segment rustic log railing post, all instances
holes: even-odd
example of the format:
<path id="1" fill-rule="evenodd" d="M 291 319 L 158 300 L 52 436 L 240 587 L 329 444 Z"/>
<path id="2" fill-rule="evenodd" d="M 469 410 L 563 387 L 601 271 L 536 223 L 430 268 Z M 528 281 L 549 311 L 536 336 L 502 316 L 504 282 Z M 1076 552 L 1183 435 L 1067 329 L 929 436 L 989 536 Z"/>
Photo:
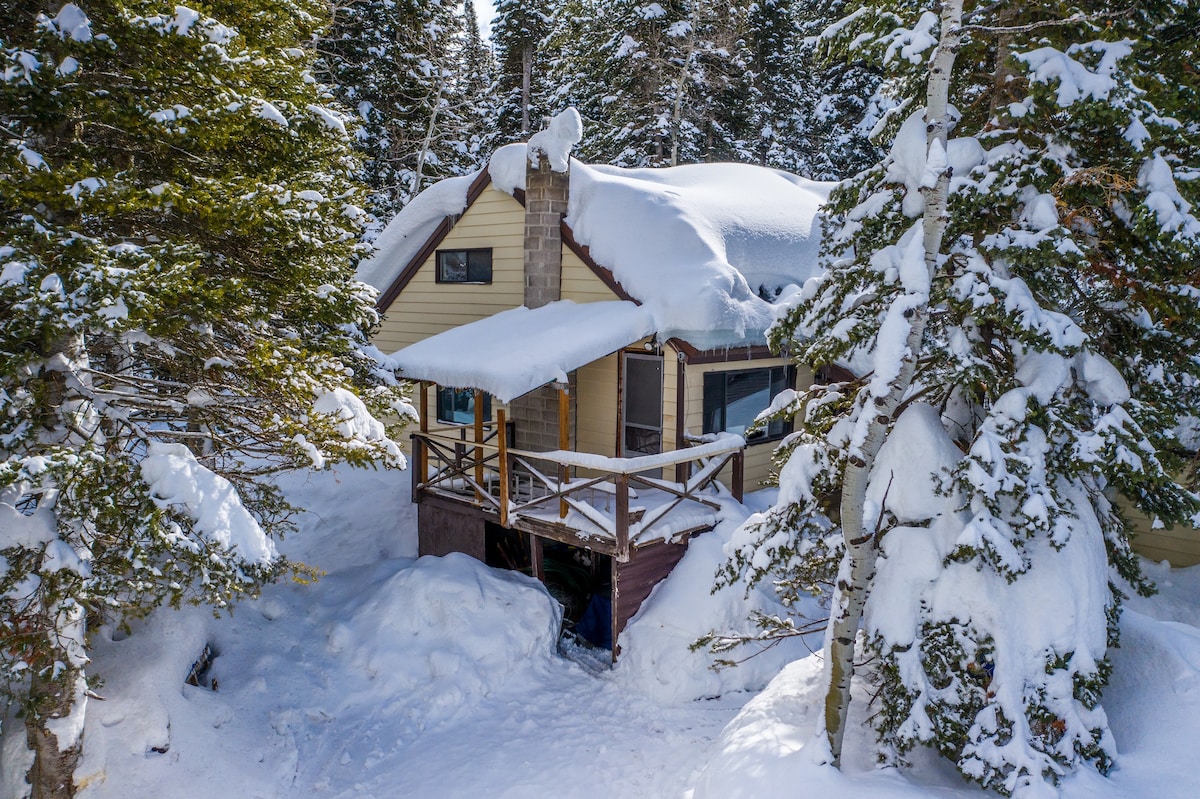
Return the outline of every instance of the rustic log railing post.
<path id="1" fill-rule="evenodd" d="M 569 429 L 569 385 L 564 383 L 557 383 L 558 397 L 559 449 L 565 451 L 570 450 Z M 567 483 L 569 476 L 569 467 L 561 463 L 558 470 L 560 489 Z M 565 519 L 568 512 L 568 504 L 564 496 L 560 501 L 560 519 Z"/>
<path id="2" fill-rule="evenodd" d="M 629 551 L 629 527 L 630 523 L 629 502 L 629 474 L 621 473 L 615 476 L 615 515 L 617 560 L 624 561 L 628 559 Z"/>
<path id="3" fill-rule="evenodd" d="M 498 433 L 497 437 L 498 449 L 499 489 L 499 507 L 500 525 L 508 528 L 508 517 L 509 495 L 510 491 L 509 480 L 508 446 L 506 430 L 506 414 L 504 409 L 497 409 L 496 413 Z"/>
<path id="4" fill-rule="evenodd" d="M 739 503 L 743 501 L 744 489 L 744 449 L 739 449 L 733 454 L 732 467 L 732 492 L 733 496 Z"/>
<path id="5" fill-rule="evenodd" d="M 429 383 L 422 381 L 419 385 L 419 428 L 422 435 L 428 434 L 429 429 L 429 412 L 428 391 Z M 422 439 L 420 445 L 414 447 L 414 472 L 418 482 L 424 482 L 428 477 L 428 453 Z"/>
<path id="6" fill-rule="evenodd" d="M 478 445 L 483 441 L 484 415 L 483 392 L 477 388 L 473 393 L 474 405 L 474 442 Z M 475 482 L 477 486 L 482 486 L 484 477 L 483 448 L 476 446 L 473 453 Z M 480 488 L 476 488 L 477 500 L 482 503 L 483 499 Z"/>
<path id="7" fill-rule="evenodd" d="M 427 470 L 421 464 L 425 463 L 426 453 L 425 441 L 418 434 L 412 434 L 411 439 L 412 445 L 413 465 L 411 469 L 411 499 L 414 503 L 419 501 L 423 492 L 422 484 L 427 474 Z"/>

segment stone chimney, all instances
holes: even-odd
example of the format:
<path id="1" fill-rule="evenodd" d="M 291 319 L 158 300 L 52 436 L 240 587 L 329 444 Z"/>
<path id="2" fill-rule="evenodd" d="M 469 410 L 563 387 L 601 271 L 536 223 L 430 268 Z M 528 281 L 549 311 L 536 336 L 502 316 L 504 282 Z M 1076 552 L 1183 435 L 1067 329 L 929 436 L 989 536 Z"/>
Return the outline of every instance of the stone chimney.
<path id="1" fill-rule="evenodd" d="M 545 153 L 531 153 L 526 172 L 525 218 L 524 229 L 524 304 L 530 308 L 536 308 L 561 299 L 562 244 L 560 222 L 567 212 L 569 191 L 569 172 L 555 171 Z M 531 161 L 534 157 L 538 158 L 536 167 Z"/>
<path id="2" fill-rule="evenodd" d="M 570 152 L 582 136 L 582 122 L 575 108 L 569 108 L 553 118 L 544 130 L 530 138 L 527 149 L 524 242 L 524 303 L 530 308 L 536 308 L 561 299 L 562 242 L 560 224 L 568 209 Z"/>

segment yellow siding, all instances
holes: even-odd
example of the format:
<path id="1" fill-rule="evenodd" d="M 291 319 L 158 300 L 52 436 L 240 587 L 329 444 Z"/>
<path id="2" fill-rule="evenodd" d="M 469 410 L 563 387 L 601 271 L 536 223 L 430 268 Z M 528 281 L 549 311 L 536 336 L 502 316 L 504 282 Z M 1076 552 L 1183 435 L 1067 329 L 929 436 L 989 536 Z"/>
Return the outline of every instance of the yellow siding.
<path id="1" fill-rule="evenodd" d="M 1117 503 L 1130 522 L 1131 530 L 1134 534 L 1133 541 L 1134 550 L 1141 555 L 1155 561 L 1167 560 L 1175 567 L 1184 567 L 1200 563 L 1200 530 L 1184 525 L 1177 525 L 1170 529 L 1154 529 L 1150 519 L 1131 505 L 1127 500 L 1120 498 Z"/>
<path id="2" fill-rule="evenodd" d="M 610 457 L 614 456 L 617 432 L 617 412 L 618 354 L 612 354 L 582 367 L 576 371 L 576 450 Z"/>
<path id="3" fill-rule="evenodd" d="M 562 280 L 561 295 L 563 299 L 573 300 L 578 303 L 618 300 L 617 295 L 587 266 L 568 248 L 564 246 L 562 253 Z"/>
<path id="4" fill-rule="evenodd" d="M 670 347 L 665 347 L 663 361 L 664 384 L 663 403 L 663 434 L 662 447 L 663 451 L 674 451 L 676 447 L 676 437 L 678 413 L 678 390 L 677 379 L 680 366 L 676 351 Z"/>
<path id="5" fill-rule="evenodd" d="M 462 249 L 491 247 L 493 252 L 493 283 L 486 285 L 437 284 L 435 280 L 435 256 L 430 256 L 385 313 L 382 327 L 373 340 L 380 349 L 389 353 L 427 337 L 523 304 L 523 261 L 524 209 L 513 197 L 488 188 L 464 214 L 440 245 L 438 249 Z"/>
<path id="6" fill-rule="evenodd" d="M 685 430 L 688 434 L 699 435 L 703 430 L 703 376 L 706 372 L 729 371 L 791 365 L 791 361 L 786 358 L 770 358 L 751 361 L 742 360 L 725 363 L 701 364 L 690 364 L 686 365 L 685 408 Z M 747 492 L 756 490 L 768 479 L 771 466 L 771 455 L 778 441 L 752 444 L 745 449 L 744 478 L 744 488 Z M 797 384 L 803 386 L 811 384 L 812 374 L 801 367 L 797 374 Z M 720 480 L 728 486 L 731 481 L 731 471 L 728 467 L 720 473 Z"/>

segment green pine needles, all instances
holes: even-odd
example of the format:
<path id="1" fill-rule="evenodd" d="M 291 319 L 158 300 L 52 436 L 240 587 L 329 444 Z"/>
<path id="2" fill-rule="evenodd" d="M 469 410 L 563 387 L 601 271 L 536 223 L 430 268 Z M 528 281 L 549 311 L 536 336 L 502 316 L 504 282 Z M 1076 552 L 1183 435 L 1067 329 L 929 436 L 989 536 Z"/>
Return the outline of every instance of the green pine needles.
<path id="1" fill-rule="evenodd" d="M 1085 761 L 1106 772 L 1116 754 L 1099 696 L 1112 668 L 1104 653 L 1116 640 L 1122 592 L 1149 590 L 1131 549 L 1126 507 L 1173 525 L 1196 518 L 1197 497 L 1177 482 L 1189 457 L 1176 432 L 1200 411 L 1200 293 L 1195 268 L 1200 259 L 1195 102 L 1196 10 L 1180 3 L 950 2 L 909 2 L 862 3 L 823 35 L 831 47 L 881 64 L 897 104 L 884 136 L 892 151 L 880 164 L 843 183 L 831 199 L 825 242 L 826 278 L 809 284 L 773 335 L 805 364 L 846 366 L 854 376 L 800 395 L 794 406 L 805 426 L 782 450 L 781 503 L 758 528 L 743 530 L 725 578 L 770 579 L 791 594 L 834 582 L 833 618 L 849 620 L 848 643 L 865 602 L 863 645 L 879 659 L 881 713 L 874 716 L 883 760 L 899 763 L 915 745 L 928 745 L 954 761 L 964 775 L 1006 795 L 1058 779 Z M 835 763 L 840 753 L 836 725 L 849 695 L 832 692 L 826 715 Z M 945 115 L 931 116 L 937 81 L 949 74 Z M 869 471 L 869 487 L 849 503 L 849 475 Z M 887 432 L 882 448 L 869 446 L 879 429 Z M 833 551 L 843 553 L 839 572 L 831 570 Z M 863 523 L 843 529 L 849 511 Z M 945 212 L 931 210 L 944 190 Z"/>
<path id="2" fill-rule="evenodd" d="M 222 608 L 292 567 L 277 555 L 271 539 L 289 530 L 289 508 L 265 479 L 277 470 L 336 462 L 403 464 L 393 433 L 412 413 L 399 386 L 366 340 L 377 321 L 372 290 L 352 280 L 364 212 L 344 118 L 311 75 L 310 43 L 326 12 L 322 3 L 232 0 L 189 7 L 137 0 L 47 4 L 22 0 L 0 22 L 0 487 L 0 689 L 21 699 L 37 758 L 30 780 L 48 795 L 69 795 L 79 740 L 56 740 L 66 727 L 49 722 L 81 714 L 85 703 L 86 621 L 143 615 L 162 603 L 198 602 Z"/>

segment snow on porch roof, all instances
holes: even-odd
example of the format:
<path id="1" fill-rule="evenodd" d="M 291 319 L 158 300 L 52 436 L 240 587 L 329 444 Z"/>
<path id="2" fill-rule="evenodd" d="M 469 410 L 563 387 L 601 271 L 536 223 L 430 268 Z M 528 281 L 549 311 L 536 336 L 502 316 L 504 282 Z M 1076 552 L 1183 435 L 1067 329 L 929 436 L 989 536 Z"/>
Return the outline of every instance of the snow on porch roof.
<path id="1" fill-rule="evenodd" d="M 391 356 L 405 378 L 432 382 L 449 387 L 482 389 L 505 403 L 551 381 L 566 382 L 568 372 L 618 350 L 655 332 L 653 316 L 645 309 L 629 301 L 609 301 L 579 304 L 564 299 L 533 310 L 520 306 L 444 332 L 405 347 Z"/>

